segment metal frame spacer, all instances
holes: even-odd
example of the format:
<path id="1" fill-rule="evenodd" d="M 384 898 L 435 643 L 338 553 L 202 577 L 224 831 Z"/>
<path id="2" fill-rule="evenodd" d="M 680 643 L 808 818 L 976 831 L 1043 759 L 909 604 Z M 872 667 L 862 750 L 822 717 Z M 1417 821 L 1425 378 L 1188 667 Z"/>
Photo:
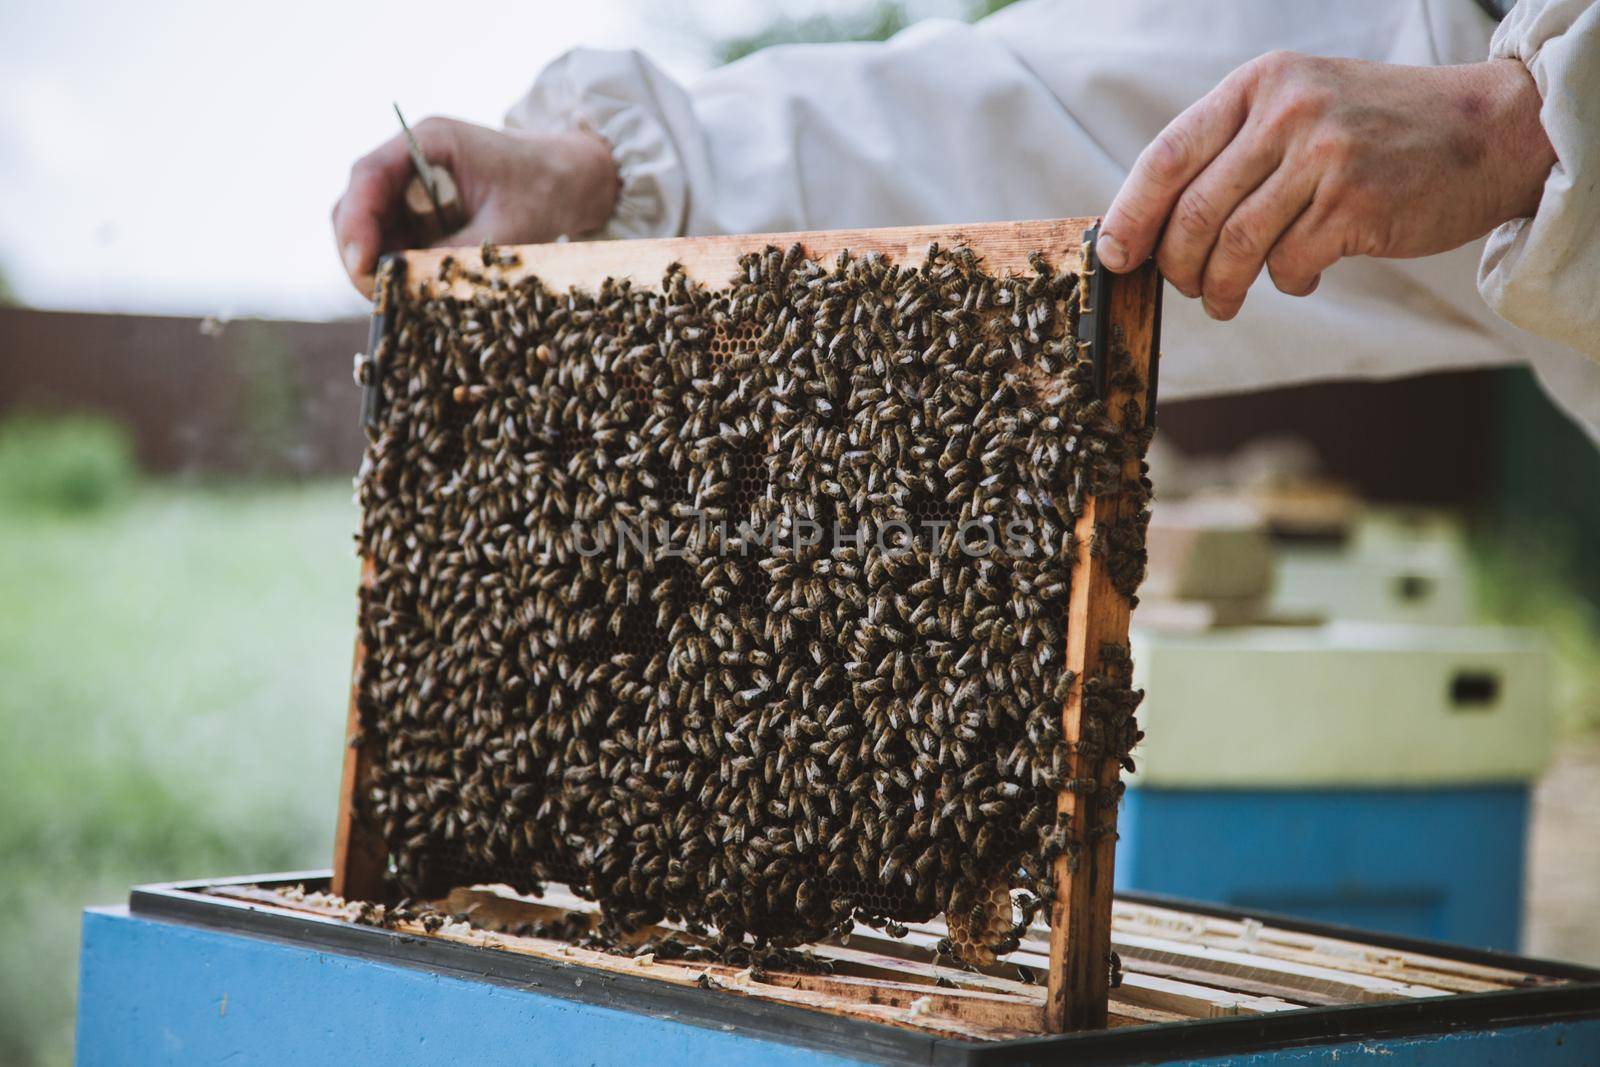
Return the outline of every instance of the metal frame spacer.
<path id="1" fill-rule="evenodd" d="M 363 388 L 360 419 L 360 425 L 374 438 L 378 433 L 381 414 L 383 360 L 379 351 L 388 337 L 400 288 L 405 276 L 405 260 L 398 255 L 390 254 L 380 258 L 375 277 L 375 302 L 369 330 L 367 353 L 369 363 L 368 378 Z"/>

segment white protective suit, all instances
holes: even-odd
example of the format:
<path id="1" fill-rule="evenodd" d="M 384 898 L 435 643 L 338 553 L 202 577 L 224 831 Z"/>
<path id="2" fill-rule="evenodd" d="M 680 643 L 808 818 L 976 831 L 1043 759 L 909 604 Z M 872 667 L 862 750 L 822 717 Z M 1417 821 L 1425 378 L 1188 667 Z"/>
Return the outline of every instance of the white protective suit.
<path id="1" fill-rule="evenodd" d="M 921 22 L 886 43 L 777 46 L 716 70 L 685 89 L 637 53 L 575 49 L 552 64 L 507 116 L 507 126 L 546 131 L 585 126 L 611 142 L 623 181 L 617 208 L 600 236 L 617 238 L 968 222 L 1101 214 L 1142 148 L 1175 116 L 1238 65 L 1273 49 L 1419 65 L 1477 62 L 1492 53 L 1527 63 L 1544 100 L 1541 118 L 1558 157 L 1536 216 L 1504 225 L 1482 242 L 1424 260 L 1351 259 L 1331 268 L 1313 298 L 1287 298 L 1263 276 L 1233 323 L 1213 323 L 1193 300 L 1167 301 L 1161 388 L 1168 399 L 1253 390 L 1330 377 L 1391 377 L 1445 369 L 1530 362 L 1552 396 L 1600 441 L 1600 348 L 1600 0 L 1521 0 L 1499 27 L 1473 0 L 1117 0 L 1028 0 L 975 24 Z"/>

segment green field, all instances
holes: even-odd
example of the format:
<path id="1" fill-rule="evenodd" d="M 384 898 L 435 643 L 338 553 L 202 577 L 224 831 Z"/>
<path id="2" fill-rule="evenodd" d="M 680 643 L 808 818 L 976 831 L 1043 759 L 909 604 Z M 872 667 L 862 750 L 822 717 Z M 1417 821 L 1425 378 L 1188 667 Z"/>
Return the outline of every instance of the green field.
<path id="1" fill-rule="evenodd" d="M 85 905 L 118 903 L 132 883 L 327 865 L 329 861 L 355 612 L 354 510 L 347 484 L 239 489 L 133 487 L 105 506 L 80 512 L 0 504 L 0 915 L 0 1064 L 70 1064 L 79 913 Z"/>

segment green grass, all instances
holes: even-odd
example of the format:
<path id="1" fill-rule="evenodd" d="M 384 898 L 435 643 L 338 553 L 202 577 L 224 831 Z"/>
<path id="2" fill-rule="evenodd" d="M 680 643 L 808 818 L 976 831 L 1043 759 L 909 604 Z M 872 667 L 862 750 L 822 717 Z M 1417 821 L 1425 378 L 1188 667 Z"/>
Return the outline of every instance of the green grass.
<path id="1" fill-rule="evenodd" d="M 70 1063 L 79 912 L 86 905 L 122 902 L 131 883 L 325 865 L 329 862 L 355 613 L 354 510 L 347 485 L 248 489 L 138 487 L 119 502 L 91 512 L 0 507 L 0 937 L 0 1063 L 15 1065 Z"/>

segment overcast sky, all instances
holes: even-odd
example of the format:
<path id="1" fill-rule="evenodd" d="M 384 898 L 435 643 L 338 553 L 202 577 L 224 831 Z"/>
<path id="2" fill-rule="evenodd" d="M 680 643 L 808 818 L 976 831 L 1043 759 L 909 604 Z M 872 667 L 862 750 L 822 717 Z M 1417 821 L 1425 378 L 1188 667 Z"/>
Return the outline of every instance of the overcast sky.
<path id="1" fill-rule="evenodd" d="M 140 3 L 50 2 L 0 4 L 0 33 L 7 54 L 0 68 L 0 271 L 21 300 L 43 307 L 322 318 L 366 311 L 339 271 L 327 217 L 353 158 L 396 131 L 389 101 L 397 100 L 413 121 L 434 112 L 495 124 L 544 63 L 572 45 L 644 46 L 675 75 L 691 76 L 707 64 L 702 31 L 663 20 L 688 8 L 634 0 L 508 3 L 401 0 L 354 4 L 307 0 L 244 3 L 186 0 Z M 763 0 L 704 0 L 692 6 L 697 21 L 733 34 L 760 25 L 774 8 Z"/>

